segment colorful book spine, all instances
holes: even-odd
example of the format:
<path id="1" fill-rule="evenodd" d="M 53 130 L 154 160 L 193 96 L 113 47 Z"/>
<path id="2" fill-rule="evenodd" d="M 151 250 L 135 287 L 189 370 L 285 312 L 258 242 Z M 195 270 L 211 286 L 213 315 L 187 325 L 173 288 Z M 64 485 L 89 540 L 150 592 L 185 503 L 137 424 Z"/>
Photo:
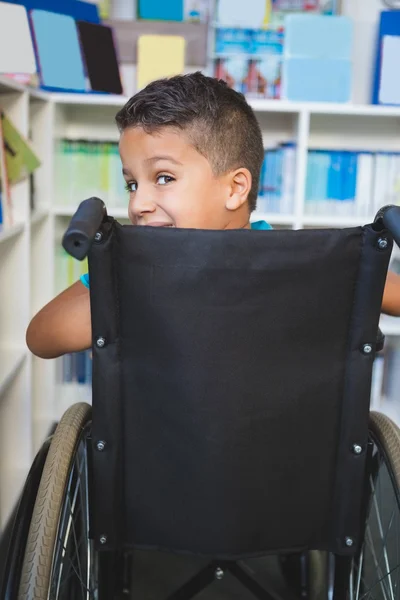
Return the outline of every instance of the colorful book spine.
<path id="1" fill-rule="evenodd" d="M 122 167 L 119 155 L 117 143 L 106 141 L 74 140 L 63 139 L 57 143 L 55 151 L 55 165 L 58 194 L 57 203 L 63 205 L 71 205 L 75 206 L 83 199 L 90 196 L 99 196 L 110 207 L 117 207 L 126 208 L 128 203 L 128 195 L 125 189 L 125 184 L 122 174 Z"/>
<path id="2" fill-rule="evenodd" d="M 352 217 L 358 217 L 372 219 L 378 210 L 385 204 L 400 204 L 400 153 L 394 152 L 378 152 L 339 150 L 309 150 L 305 188 L 305 213 L 309 215 L 316 215 Z"/>
<path id="3" fill-rule="evenodd" d="M 59 377 L 61 383 L 66 384 L 74 383 L 81 385 L 90 385 L 92 381 L 92 359 L 91 350 L 63 355 L 60 360 Z"/>
<path id="4" fill-rule="evenodd" d="M 261 212 L 283 214 L 290 214 L 293 210 L 294 205 L 296 162 L 296 145 L 293 143 L 283 143 L 276 147 L 266 150 L 260 176 L 259 195 L 257 210 Z"/>

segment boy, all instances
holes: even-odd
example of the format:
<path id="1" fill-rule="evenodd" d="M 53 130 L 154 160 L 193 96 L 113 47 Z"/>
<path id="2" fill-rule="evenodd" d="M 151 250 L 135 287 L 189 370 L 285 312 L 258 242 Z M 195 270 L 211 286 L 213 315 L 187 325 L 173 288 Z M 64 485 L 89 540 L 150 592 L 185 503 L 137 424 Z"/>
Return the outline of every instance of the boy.
<path id="1" fill-rule="evenodd" d="M 251 228 L 250 215 L 255 208 L 264 151 L 260 127 L 252 110 L 242 95 L 229 88 L 224 82 L 196 73 L 153 82 L 131 98 L 115 118 L 121 134 L 119 146 L 124 176 L 129 197 L 128 215 L 132 224 L 139 226 L 221 229 Z M 32 352 L 41 358 L 54 358 L 66 353 L 89 349 L 92 345 L 89 294 L 88 290 L 89 280 L 87 275 L 64 291 L 43 308 L 32 320 L 27 331 L 27 345 Z M 400 316 L 400 277 L 389 273 L 382 306 L 383 312 Z M 271 229 L 267 223 L 258 222 L 252 228 Z"/>

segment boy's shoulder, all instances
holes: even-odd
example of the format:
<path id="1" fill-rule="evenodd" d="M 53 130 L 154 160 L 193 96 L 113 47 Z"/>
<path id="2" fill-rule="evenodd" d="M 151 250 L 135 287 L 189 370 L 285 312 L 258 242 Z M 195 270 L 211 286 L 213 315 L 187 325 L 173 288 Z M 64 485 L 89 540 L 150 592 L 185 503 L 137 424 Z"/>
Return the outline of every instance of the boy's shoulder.
<path id="1" fill-rule="evenodd" d="M 259 220 L 251 223 L 251 229 L 254 230 L 271 230 L 272 228 L 272 226 L 270 224 L 263 220 Z"/>

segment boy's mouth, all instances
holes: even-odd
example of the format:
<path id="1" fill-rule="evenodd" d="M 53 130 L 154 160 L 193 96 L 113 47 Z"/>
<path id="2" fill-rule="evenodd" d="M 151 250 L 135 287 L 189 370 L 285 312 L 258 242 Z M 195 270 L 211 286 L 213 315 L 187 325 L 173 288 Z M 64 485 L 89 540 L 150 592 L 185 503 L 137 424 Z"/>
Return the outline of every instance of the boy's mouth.
<path id="1" fill-rule="evenodd" d="M 170 223 L 160 222 L 148 222 L 150 223 L 146 223 L 145 226 L 156 227 L 172 227 L 174 226 Z"/>

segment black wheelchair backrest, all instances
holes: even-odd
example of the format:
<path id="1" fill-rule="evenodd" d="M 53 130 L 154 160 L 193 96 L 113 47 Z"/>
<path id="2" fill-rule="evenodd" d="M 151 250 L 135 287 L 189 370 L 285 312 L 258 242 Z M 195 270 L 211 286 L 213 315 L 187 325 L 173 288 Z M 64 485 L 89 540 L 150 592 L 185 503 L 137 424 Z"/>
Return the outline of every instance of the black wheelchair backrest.
<path id="1" fill-rule="evenodd" d="M 342 554 L 353 552 L 359 535 L 361 502 L 367 446 L 370 386 L 383 290 L 392 246 L 390 235 L 371 226 L 339 230 L 266 231 L 206 231 L 123 226 L 109 217 L 105 217 L 89 253 L 90 288 L 93 340 L 93 486 L 95 499 L 91 529 L 99 549 L 134 546 L 197 553 L 222 559 L 306 548 L 319 548 Z"/>

